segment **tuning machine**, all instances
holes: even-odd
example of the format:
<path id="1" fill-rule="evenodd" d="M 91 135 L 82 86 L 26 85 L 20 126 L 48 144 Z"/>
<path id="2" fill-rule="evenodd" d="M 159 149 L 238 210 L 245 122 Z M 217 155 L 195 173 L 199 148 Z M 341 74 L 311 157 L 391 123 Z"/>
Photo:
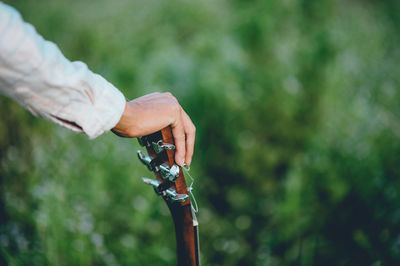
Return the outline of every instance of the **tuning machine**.
<path id="1" fill-rule="evenodd" d="M 173 150 L 175 149 L 175 145 L 169 143 L 165 143 L 161 140 L 157 141 L 159 142 L 152 142 L 152 144 L 154 151 L 158 154 L 165 150 Z"/>
<path id="2" fill-rule="evenodd" d="M 161 140 L 155 141 L 151 139 L 155 139 L 148 136 L 143 136 L 137 138 L 140 145 L 144 147 L 152 147 L 154 151 L 158 154 L 165 150 L 171 150 L 175 149 L 175 145 L 174 144 L 166 143 Z"/>
<path id="3" fill-rule="evenodd" d="M 150 156 L 145 155 L 141 150 L 138 150 L 137 153 L 137 155 L 139 159 L 150 171 L 154 171 L 155 170 L 154 161 L 153 163 L 153 158 Z"/>
<path id="4" fill-rule="evenodd" d="M 175 165 L 175 164 L 171 167 L 169 167 L 165 164 L 161 164 L 159 167 L 159 171 L 161 175 L 164 179 L 168 179 L 169 181 L 174 182 L 179 176 L 179 170 L 180 172 L 179 166 Z"/>
<path id="5" fill-rule="evenodd" d="M 142 151 L 138 150 L 137 153 L 139 160 L 145 165 L 146 165 L 149 170 L 159 172 L 163 179 L 166 179 L 172 182 L 173 182 L 178 178 L 180 170 L 178 166 L 174 164 L 171 168 L 167 164 L 163 163 L 158 159 L 154 159 L 150 156 L 145 155 Z"/>
<path id="6" fill-rule="evenodd" d="M 163 190 L 160 191 L 159 186 L 160 186 L 160 182 L 157 180 L 152 179 L 144 177 L 143 176 L 142 181 L 147 184 L 152 185 L 156 193 L 156 194 L 164 196 L 168 201 L 173 202 L 184 202 L 190 197 L 186 194 L 181 194 L 177 193 L 174 189 L 170 188 Z"/>

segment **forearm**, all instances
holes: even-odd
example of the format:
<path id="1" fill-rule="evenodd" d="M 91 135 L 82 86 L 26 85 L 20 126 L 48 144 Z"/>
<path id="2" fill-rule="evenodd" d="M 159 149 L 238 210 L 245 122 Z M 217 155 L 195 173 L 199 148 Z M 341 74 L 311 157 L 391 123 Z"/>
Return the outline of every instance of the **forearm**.
<path id="1" fill-rule="evenodd" d="M 125 107 L 125 98 L 115 87 L 100 76 L 91 72 L 83 62 L 71 62 L 65 58 L 55 44 L 43 39 L 30 24 L 24 23 L 18 12 L 12 8 L 0 3 L 0 92 L 14 99 L 33 113 L 39 115 L 76 131 L 84 131 L 91 139 L 114 127 L 120 119 Z"/>

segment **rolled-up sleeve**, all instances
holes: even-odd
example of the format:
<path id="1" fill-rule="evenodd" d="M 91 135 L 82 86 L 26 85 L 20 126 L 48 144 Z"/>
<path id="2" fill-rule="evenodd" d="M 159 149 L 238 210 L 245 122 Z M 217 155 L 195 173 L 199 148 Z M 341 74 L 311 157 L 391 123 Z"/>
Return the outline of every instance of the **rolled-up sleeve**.
<path id="1" fill-rule="evenodd" d="M 57 46 L 53 43 L 45 40 L 36 31 L 32 25 L 25 23 L 18 12 L 13 8 L 0 2 L 0 92 L 14 99 L 34 114 L 45 118 L 76 131 L 86 133 L 90 138 L 94 138 L 114 127 L 118 122 L 124 110 L 126 101 L 122 93 L 102 77 L 90 71 L 84 62 L 72 62 L 65 58 Z"/>

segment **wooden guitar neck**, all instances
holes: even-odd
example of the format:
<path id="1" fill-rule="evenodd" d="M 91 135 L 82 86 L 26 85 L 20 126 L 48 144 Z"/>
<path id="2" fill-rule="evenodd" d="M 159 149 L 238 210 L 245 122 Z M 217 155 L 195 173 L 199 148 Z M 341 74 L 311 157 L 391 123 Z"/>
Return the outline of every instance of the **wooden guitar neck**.
<path id="1" fill-rule="evenodd" d="M 140 138 L 139 143 L 146 147 L 149 156 L 145 156 L 142 152 L 138 151 L 139 158 L 149 169 L 155 173 L 156 180 L 144 178 L 143 181 L 153 186 L 157 194 L 162 195 L 169 209 L 173 219 L 175 229 L 177 261 L 178 266 L 200 266 L 198 230 L 198 224 L 193 212 L 184 176 L 181 168 L 175 165 L 174 158 L 175 150 L 171 148 L 174 144 L 171 128 L 167 127 L 160 131 L 150 135 Z M 173 169 L 179 169 L 178 173 Z"/>

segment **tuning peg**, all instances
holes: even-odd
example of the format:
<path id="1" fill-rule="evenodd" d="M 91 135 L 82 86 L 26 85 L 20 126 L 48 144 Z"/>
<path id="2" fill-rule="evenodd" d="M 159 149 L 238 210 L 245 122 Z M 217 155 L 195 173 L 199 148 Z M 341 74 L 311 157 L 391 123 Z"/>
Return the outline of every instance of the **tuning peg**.
<path id="1" fill-rule="evenodd" d="M 165 150 L 171 150 L 175 149 L 175 145 L 167 143 L 165 143 L 161 140 L 157 142 L 152 142 L 152 144 L 154 151 L 158 154 Z"/>
<path id="2" fill-rule="evenodd" d="M 175 164 L 171 167 L 164 163 L 159 165 L 156 165 L 160 163 L 160 162 L 154 159 L 150 156 L 145 155 L 142 151 L 138 150 L 137 153 L 139 159 L 143 164 L 147 166 L 147 168 L 151 171 L 155 171 L 159 172 L 164 179 L 168 179 L 169 181 L 173 182 L 178 178 L 180 169 L 179 166 L 175 165 Z"/>
<path id="3" fill-rule="evenodd" d="M 147 166 L 147 167 L 150 171 L 154 171 L 155 170 L 151 162 L 152 162 L 153 158 L 150 156 L 145 155 L 141 150 L 138 150 L 137 153 L 139 159 L 143 164 Z"/>
<path id="4" fill-rule="evenodd" d="M 169 167 L 165 164 L 161 164 L 159 167 L 159 171 L 161 175 L 164 179 L 168 179 L 169 181 L 173 182 L 178 178 L 180 169 L 178 168 L 180 167 L 174 164 L 171 168 Z"/>
<path id="5" fill-rule="evenodd" d="M 152 185 L 154 187 L 158 187 L 160 184 L 161 183 L 157 180 L 149 178 L 143 177 L 142 176 L 142 180 L 144 183 Z"/>
<path id="6" fill-rule="evenodd" d="M 152 185 L 156 193 L 156 194 L 164 196 L 168 200 L 171 202 L 183 202 L 185 201 L 190 197 L 186 194 L 181 194 L 177 193 L 174 189 L 170 188 L 167 189 L 163 191 L 158 191 L 158 187 L 160 186 L 160 182 L 157 180 L 152 179 L 144 177 L 143 176 L 142 181 L 147 184 Z"/>

